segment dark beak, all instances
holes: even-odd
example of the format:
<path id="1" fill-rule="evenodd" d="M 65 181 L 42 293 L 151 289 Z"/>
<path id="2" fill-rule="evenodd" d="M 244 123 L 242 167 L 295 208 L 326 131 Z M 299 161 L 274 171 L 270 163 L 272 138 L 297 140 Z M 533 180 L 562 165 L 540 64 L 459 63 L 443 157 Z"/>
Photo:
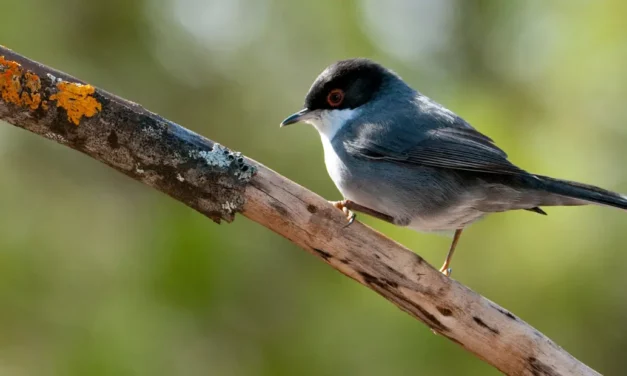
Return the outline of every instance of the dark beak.
<path id="1" fill-rule="evenodd" d="M 299 122 L 303 117 L 309 113 L 309 109 L 305 108 L 298 112 L 291 115 L 285 119 L 281 122 L 280 127 L 282 127 Z"/>

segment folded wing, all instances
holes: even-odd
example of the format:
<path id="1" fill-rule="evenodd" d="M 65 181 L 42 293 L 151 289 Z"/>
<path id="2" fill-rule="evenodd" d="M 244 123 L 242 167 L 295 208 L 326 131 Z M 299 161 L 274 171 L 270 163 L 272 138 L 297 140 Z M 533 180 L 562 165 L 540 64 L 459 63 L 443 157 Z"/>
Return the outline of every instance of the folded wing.
<path id="1" fill-rule="evenodd" d="M 496 146 L 492 140 L 471 127 L 441 127 L 421 132 L 409 129 L 406 131 L 380 127 L 371 128 L 360 126 L 344 143 L 346 150 L 355 157 L 376 160 L 383 160 L 401 164 L 411 165 L 416 164 L 447 169 L 473 171 L 486 173 L 516 175 L 527 173 L 507 160 L 507 156 L 505 152 Z"/>

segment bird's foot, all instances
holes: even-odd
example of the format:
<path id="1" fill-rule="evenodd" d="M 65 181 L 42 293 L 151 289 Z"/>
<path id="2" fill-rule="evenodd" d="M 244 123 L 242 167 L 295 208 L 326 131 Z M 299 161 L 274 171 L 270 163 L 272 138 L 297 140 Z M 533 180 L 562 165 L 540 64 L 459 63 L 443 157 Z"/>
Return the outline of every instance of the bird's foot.
<path id="1" fill-rule="evenodd" d="M 344 213 L 346 217 L 348 222 L 345 226 L 346 227 L 350 226 L 355 220 L 356 218 L 356 214 L 352 211 L 348 209 L 347 204 L 350 200 L 343 200 L 341 201 L 331 201 L 330 203 L 340 210 Z"/>
<path id="2" fill-rule="evenodd" d="M 444 266 L 438 270 L 446 276 L 450 277 L 450 276 L 452 273 L 452 268 Z"/>

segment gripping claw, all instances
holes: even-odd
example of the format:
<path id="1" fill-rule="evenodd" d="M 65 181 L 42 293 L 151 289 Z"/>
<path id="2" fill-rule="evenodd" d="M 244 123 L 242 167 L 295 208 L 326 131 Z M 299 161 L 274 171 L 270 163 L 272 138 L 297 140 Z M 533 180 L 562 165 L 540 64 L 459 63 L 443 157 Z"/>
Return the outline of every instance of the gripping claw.
<path id="1" fill-rule="evenodd" d="M 356 215 L 353 211 L 349 210 L 346 206 L 346 200 L 342 201 L 339 201 L 331 202 L 336 208 L 340 209 L 344 213 L 346 217 L 348 222 L 344 227 L 345 228 L 351 225 L 355 221 L 356 217 Z"/>

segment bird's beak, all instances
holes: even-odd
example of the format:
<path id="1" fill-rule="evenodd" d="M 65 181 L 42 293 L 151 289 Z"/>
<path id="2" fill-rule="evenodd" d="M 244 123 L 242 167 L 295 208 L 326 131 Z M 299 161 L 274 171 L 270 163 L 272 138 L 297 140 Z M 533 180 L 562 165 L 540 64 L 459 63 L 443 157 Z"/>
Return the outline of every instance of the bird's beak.
<path id="1" fill-rule="evenodd" d="M 299 122 L 305 120 L 305 117 L 310 113 L 309 109 L 305 108 L 296 113 L 293 114 L 288 117 L 281 122 L 280 127 L 282 127 Z"/>

